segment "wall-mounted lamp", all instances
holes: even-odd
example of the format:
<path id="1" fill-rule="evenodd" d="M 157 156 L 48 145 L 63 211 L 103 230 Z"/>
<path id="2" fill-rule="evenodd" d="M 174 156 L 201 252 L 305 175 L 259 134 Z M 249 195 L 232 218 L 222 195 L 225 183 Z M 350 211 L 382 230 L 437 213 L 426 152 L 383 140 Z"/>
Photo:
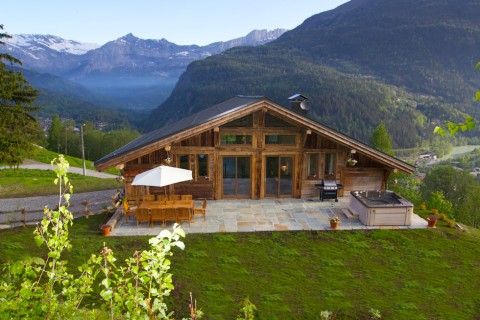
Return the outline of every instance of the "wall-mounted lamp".
<path id="1" fill-rule="evenodd" d="M 218 133 L 220 129 L 218 128 L 220 127 L 214 127 L 214 132 L 217 132 Z"/>
<path id="2" fill-rule="evenodd" d="M 355 154 L 356 152 L 355 148 L 354 150 L 353 148 L 350 152 L 351 154 Z"/>
<path id="3" fill-rule="evenodd" d="M 166 147 L 165 145 L 166 156 L 164 160 L 164 162 L 168 165 L 170 165 L 172 161 L 172 159 L 170 157 L 169 152 L 171 149 L 171 145 L 167 145 Z"/>
<path id="4" fill-rule="evenodd" d="M 118 170 L 123 170 L 125 166 L 125 164 L 120 164 L 114 167 Z"/>
<path id="5" fill-rule="evenodd" d="M 281 170 L 284 172 L 286 172 L 288 169 L 288 165 L 286 164 L 284 164 L 281 166 Z"/>
<path id="6" fill-rule="evenodd" d="M 307 135 L 311 135 L 312 131 L 311 130 L 307 130 L 306 133 Z"/>

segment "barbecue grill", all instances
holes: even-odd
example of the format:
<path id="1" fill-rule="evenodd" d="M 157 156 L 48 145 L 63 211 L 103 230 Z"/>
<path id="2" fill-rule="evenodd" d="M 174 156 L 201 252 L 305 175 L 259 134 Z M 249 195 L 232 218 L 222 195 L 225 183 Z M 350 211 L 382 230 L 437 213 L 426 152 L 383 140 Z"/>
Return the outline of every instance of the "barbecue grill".
<path id="1" fill-rule="evenodd" d="M 319 199 L 323 202 L 324 199 L 334 199 L 336 203 L 337 201 L 338 203 L 338 190 L 340 190 L 344 188 L 342 184 L 337 184 L 335 180 L 322 180 L 322 183 L 319 184 L 315 184 L 315 187 L 320 190 L 320 194 Z"/>

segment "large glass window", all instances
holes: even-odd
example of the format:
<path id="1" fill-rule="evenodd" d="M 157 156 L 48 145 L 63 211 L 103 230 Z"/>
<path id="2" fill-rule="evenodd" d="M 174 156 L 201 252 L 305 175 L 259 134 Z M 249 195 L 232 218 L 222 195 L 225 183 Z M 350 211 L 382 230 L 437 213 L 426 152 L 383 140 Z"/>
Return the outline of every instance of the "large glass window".
<path id="1" fill-rule="evenodd" d="M 250 135 L 222 135 L 221 138 L 221 144 L 227 145 L 230 144 L 252 144 L 252 136 Z"/>
<path id="2" fill-rule="evenodd" d="M 293 125 L 283 120 L 273 116 L 267 113 L 265 117 L 265 126 L 268 127 L 293 127 Z"/>
<path id="3" fill-rule="evenodd" d="M 252 115 L 249 115 L 244 117 L 223 125 L 223 127 L 250 127 L 250 129 L 253 125 L 253 119 Z"/>
<path id="4" fill-rule="evenodd" d="M 178 167 L 183 169 L 190 170 L 189 159 L 189 155 L 179 155 L 178 158 Z"/>
<path id="5" fill-rule="evenodd" d="M 197 156 L 197 165 L 198 163 L 197 177 L 203 177 L 208 178 L 208 155 L 204 154 L 200 154 L 198 155 Z"/>
<path id="6" fill-rule="evenodd" d="M 307 161 L 307 178 L 313 180 L 315 180 L 319 178 L 319 155 L 318 153 L 314 153 L 312 154 L 308 154 Z"/>
<path id="7" fill-rule="evenodd" d="M 330 178 L 331 178 L 335 177 L 336 165 L 336 155 L 333 153 L 326 153 L 325 156 L 325 177 Z"/>
<path id="8" fill-rule="evenodd" d="M 295 135 L 265 135 L 265 144 L 270 144 L 289 145 L 295 145 Z"/>

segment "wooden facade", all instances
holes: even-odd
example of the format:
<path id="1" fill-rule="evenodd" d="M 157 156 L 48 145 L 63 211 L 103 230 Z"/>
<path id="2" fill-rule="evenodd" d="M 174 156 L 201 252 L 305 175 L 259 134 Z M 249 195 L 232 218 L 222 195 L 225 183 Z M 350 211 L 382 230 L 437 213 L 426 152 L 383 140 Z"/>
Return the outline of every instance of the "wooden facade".
<path id="1" fill-rule="evenodd" d="M 307 198 L 318 197 L 319 192 L 314 186 L 323 179 L 334 179 L 346 187 L 342 193 L 352 190 L 384 190 L 389 174 L 396 169 L 409 173 L 413 172 L 413 167 L 407 164 L 326 127 L 300 114 L 279 106 L 266 99 L 260 99 L 240 108 L 180 131 L 161 137 L 158 141 L 136 148 L 117 156 L 110 156 L 105 160 L 100 160 L 95 164 L 98 170 L 121 164 L 123 168 L 122 173 L 125 178 L 125 189 L 127 197 L 132 198 L 146 193 L 157 194 L 191 194 L 196 198 L 220 199 L 239 198 L 259 199 L 274 197 Z M 136 174 L 166 163 L 170 165 L 192 170 L 194 179 L 190 181 L 168 186 L 166 191 L 162 188 L 130 186 Z M 355 166 L 348 166 L 347 158 L 355 158 L 357 162 Z"/>

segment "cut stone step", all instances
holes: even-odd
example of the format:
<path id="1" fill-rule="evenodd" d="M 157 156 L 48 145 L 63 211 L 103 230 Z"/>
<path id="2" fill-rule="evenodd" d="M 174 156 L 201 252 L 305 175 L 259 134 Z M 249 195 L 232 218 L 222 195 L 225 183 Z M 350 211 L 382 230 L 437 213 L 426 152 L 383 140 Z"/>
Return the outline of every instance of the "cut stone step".
<path id="1" fill-rule="evenodd" d="M 343 209 L 342 208 L 342 213 L 344 214 L 348 221 L 349 220 L 357 220 L 359 219 L 358 214 L 353 213 L 347 208 Z"/>

